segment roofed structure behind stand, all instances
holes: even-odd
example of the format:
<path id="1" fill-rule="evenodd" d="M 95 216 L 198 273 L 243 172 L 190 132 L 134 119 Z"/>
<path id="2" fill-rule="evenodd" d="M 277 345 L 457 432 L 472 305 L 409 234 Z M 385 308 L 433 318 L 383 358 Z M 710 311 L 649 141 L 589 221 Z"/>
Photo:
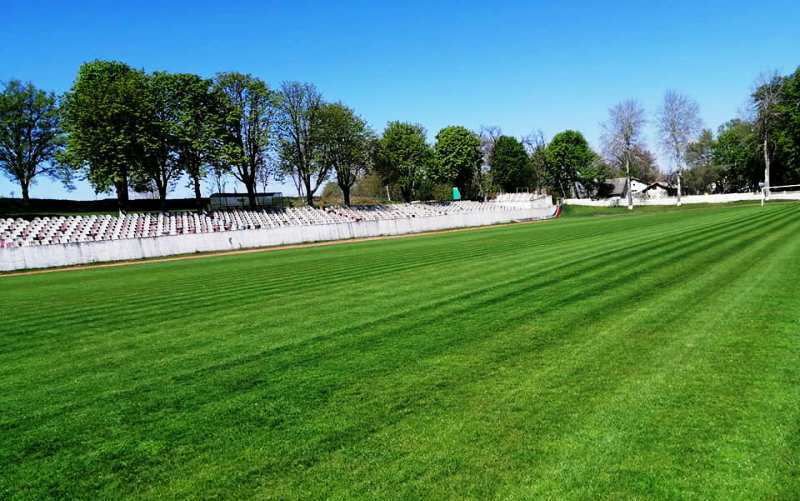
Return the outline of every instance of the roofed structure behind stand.
<path id="1" fill-rule="evenodd" d="M 210 196 L 209 203 L 209 209 L 214 210 L 237 208 L 246 208 L 250 207 L 250 202 L 247 194 L 229 193 L 217 193 Z M 282 207 L 284 203 L 282 192 L 268 192 L 266 193 L 256 193 L 255 198 L 257 207 Z"/>

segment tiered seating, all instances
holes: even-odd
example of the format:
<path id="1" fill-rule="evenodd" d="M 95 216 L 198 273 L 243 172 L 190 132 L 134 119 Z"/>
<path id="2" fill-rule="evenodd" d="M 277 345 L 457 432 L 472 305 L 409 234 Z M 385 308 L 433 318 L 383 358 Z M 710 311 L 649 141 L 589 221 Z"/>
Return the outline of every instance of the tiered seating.
<path id="1" fill-rule="evenodd" d="M 345 207 L 328 207 L 321 209 L 308 207 L 277 209 L 219 211 L 200 214 L 187 212 L 175 213 L 76 216 L 26 219 L 0 219 L 0 247 L 10 247 L 137 238 L 149 238 L 172 235 L 197 234 L 244 230 L 257 230 L 284 227 L 386 220 L 449 215 L 482 211 L 513 210 L 515 202 L 531 201 L 533 194 L 501 194 L 495 202 L 485 203 L 470 201 L 399 204 Z"/>
<path id="2" fill-rule="evenodd" d="M 524 192 L 520 193 L 506 193 L 498 194 L 496 198 L 495 197 L 495 202 L 503 203 L 506 202 L 526 202 L 535 199 L 537 195 L 529 192 Z"/>

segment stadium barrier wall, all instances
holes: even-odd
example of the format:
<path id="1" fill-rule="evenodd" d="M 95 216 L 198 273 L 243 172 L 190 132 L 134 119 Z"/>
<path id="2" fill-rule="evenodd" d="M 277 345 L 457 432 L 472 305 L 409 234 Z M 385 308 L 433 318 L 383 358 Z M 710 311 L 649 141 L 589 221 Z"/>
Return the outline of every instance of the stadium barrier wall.
<path id="1" fill-rule="evenodd" d="M 760 202 L 762 198 L 761 193 L 732 193 L 728 194 L 694 195 L 685 195 L 681 197 L 682 204 L 712 204 L 727 203 L 745 201 L 753 201 Z M 566 205 L 583 206 L 610 207 L 623 206 L 627 205 L 627 199 L 614 198 L 598 200 L 586 199 L 566 199 L 562 202 Z M 677 205 L 677 197 L 663 197 L 665 198 L 633 199 L 634 206 L 664 206 Z M 776 193 L 774 192 L 770 194 L 770 200 L 800 200 L 800 192 L 786 193 Z"/>
<path id="2" fill-rule="evenodd" d="M 478 212 L 449 215 L 400 219 L 285 227 L 255 230 L 241 230 L 212 233 L 175 235 L 145 238 L 18 247 L 12 248 L 0 248 L 0 271 L 11 271 L 161 257 L 202 252 L 224 251 L 326 241 L 408 234 L 450 229 L 482 226 L 527 220 L 552 218 L 556 213 L 556 208 L 552 206 L 546 207 L 532 207 L 524 209 Z"/>

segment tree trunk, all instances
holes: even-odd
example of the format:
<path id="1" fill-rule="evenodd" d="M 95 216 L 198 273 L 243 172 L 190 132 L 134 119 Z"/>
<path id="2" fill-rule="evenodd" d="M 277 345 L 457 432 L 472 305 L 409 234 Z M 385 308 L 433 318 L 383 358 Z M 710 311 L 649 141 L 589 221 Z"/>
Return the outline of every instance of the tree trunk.
<path id="1" fill-rule="evenodd" d="M 28 205 L 29 201 L 29 181 L 23 181 L 25 180 L 21 181 L 20 182 L 22 197 L 24 205 Z"/>
<path id="2" fill-rule="evenodd" d="M 127 180 L 127 176 L 124 176 L 122 181 L 115 182 L 115 186 L 119 208 L 122 210 L 126 209 L 128 205 L 129 199 Z"/>
<path id="3" fill-rule="evenodd" d="M 681 175 L 681 171 L 679 168 L 677 176 L 677 206 L 681 207 L 682 203 L 681 200 L 682 190 Z"/>
<path id="4" fill-rule="evenodd" d="M 247 192 L 248 196 L 249 204 L 252 209 L 254 209 L 257 207 L 256 198 L 256 192 L 255 181 L 249 181 L 246 185 Z"/>
<path id="5" fill-rule="evenodd" d="M 313 194 L 311 187 L 310 179 L 304 179 L 306 200 L 308 206 L 310 207 L 314 207 Z"/>
<path id="6" fill-rule="evenodd" d="M 401 187 L 401 194 L 405 203 L 409 203 L 412 201 L 413 195 L 413 190 L 408 187 Z"/>
<path id="7" fill-rule="evenodd" d="M 160 207 L 163 212 L 166 209 L 167 183 L 159 183 L 157 187 L 160 203 Z"/>
<path id="8" fill-rule="evenodd" d="M 770 191 L 770 160 L 768 148 L 768 138 L 765 134 L 763 146 L 765 166 L 764 183 L 764 199 L 769 201 Z"/>
<path id="9" fill-rule="evenodd" d="M 339 186 L 343 194 L 343 200 L 344 204 L 346 207 L 350 207 L 351 205 L 350 190 L 350 186 L 346 185 L 348 184 L 344 184 Z"/>
<path id="10" fill-rule="evenodd" d="M 195 197 L 198 212 L 200 212 L 203 208 L 202 194 L 201 192 L 200 179 L 198 175 L 192 175 Z"/>

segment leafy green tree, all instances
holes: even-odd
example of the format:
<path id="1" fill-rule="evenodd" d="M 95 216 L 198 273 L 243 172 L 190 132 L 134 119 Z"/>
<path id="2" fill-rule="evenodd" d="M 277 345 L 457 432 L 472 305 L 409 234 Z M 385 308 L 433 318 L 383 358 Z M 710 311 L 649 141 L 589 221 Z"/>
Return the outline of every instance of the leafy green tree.
<path id="1" fill-rule="evenodd" d="M 147 86 L 145 73 L 120 62 L 99 60 L 83 64 L 71 89 L 65 96 L 62 108 L 63 126 L 68 134 L 66 150 L 61 160 L 84 172 L 87 178 L 97 192 L 104 192 L 115 187 L 120 207 L 126 207 L 128 200 L 128 188 L 133 171 L 143 165 L 144 151 L 140 138 L 143 134 L 143 127 L 147 122 L 146 90 Z"/>
<path id="2" fill-rule="evenodd" d="M 786 171 L 782 181 L 791 184 L 800 183 L 800 66 L 796 71 L 782 80 L 781 99 L 778 105 L 779 120 L 776 140 L 782 161 Z"/>
<path id="3" fill-rule="evenodd" d="M 433 169 L 436 173 L 432 176 L 436 182 L 457 186 L 464 197 L 472 197 L 472 182 L 476 172 L 480 169 L 483 157 L 483 153 L 481 149 L 481 141 L 478 135 L 462 126 L 451 126 L 441 129 L 437 134 L 434 148 L 435 164 Z"/>
<path id="4" fill-rule="evenodd" d="M 687 168 L 684 174 L 684 187 L 687 193 L 694 194 L 714 193 L 722 189 L 723 185 L 724 170 L 714 160 L 714 150 L 716 143 L 711 130 L 704 129 L 700 134 L 697 140 L 689 144 L 686 151 L 686 164 Z"/>
<path id="5" fill-rule="evenodd" d="M 537 190 L 544 189 L 552 193 L 556 191 L 550 183 L 548 173 L 550 168 L 547 159 L 547 144 L 543 132 L 539 130 L 523 138 L 522 142 L 528 152 L 530 160 L 530 186 Z"/>
<path id="6" fill-rule="evenodd" d="M 653 182 L 661 178 L 662 174 L 654 155 L 645 145 L 637 145 L 631 150 L 630 167 L 631 176 L 646 182 Z M 625 176 L 624 172 L 620 171 L 620 177 Z"/>
<path id="7" fill-rule="evenodd" d="M 0 170 L 20 186 L 23 200 L 28 202 L 30 186 L 35 177 L 41 174 L 56 178 L 63 178 L 63 174 L 55 160 L 55 156 L 64 143 L 60 126 L 59 113 L 55 95 L 36 88 L 33 84 L 13 80 L 6 83 L 0 95 Z"/>
<path id="8" fill-rule="evenodd" d="M 340 103 L 323 104 L 320 110 L 320 153 L 322 157 L 322 162 L 330 166 L 334 171 L 336 178 L 336 183 L 341 191 L 345 206 L 351 206 L 351 191 L 357 180 L 365 175 L 370 167 L 373 136 L 365 121 L 354 113 L 351 109 Z"/>
<path id="9" fill-rule="evenodd" d="M 277 131 L 277 119 L 279 98 L 262 80 L 247 74 L 232 72 L 218 74 L 214 81 L 214 90 L 224 97 L 224 109 L 228 111 L 221 121 L 224 126 L 220 138 L 220 144 L 215 150 L 214 162 L 217 169 L 228 171 L 245 186 L 251 207 L 256 207 L 256 195 L 258 182 L 270 168 L 269 151 L 274 142 L 274 137 Z"/>
<path id="10" fill-rule="evenodd" d="M 480 197 L 485 201 L 488 197 L 490 193 L 494 192 L 496 189 L 491 173 L 491 156 L 498 138 L 502 136 L 502 132 L 499 126 L 484 126 L 480 126 L 479 135 L 481 143 L 481 149 L 483 156 L 482 163 L 479 169 L 475 173 L 474 185 L 478 188 Z"/>
<path id="11" fill-rule="evenodd" d="M 764 169 L 764 188 L 766 196 L 769 196 L 771 181 L 771 170 L 779 134 L 778 129 L 781 119 L 781 107 L 783 84 L 783 77 L 774 72 L 760 76 L 755 89 L 751 96 L 751 102 L 755 115 L 755 127 L 759 140 L 759 147 L 763 155 Z"/>
<path id="12" fill-rule="evenodd" d="M 383 184 L 380 174 L 372 170 L 357 180 L 352 190 L 352 195 L 359 197 L 370 198 L 376 200 L 382 200 L 387 198 L 386 188 Z"/>
<path id="13" fill-rule="evenodd" d="M 398 185 L 403 201 L 410 202 L 413 198 L 415 191 L 425 179 L 433 161 L 433 151 L 426 141 L 425 129 L 420 125 L 394 121 L 388 124 L 376 146 L 375 153 L 375 166 L 386 183 Z"/>
<path id="14" fill-rule="evenodd" d="M 284 82 L 281 87 L 279 103 L 279 115 L 280 135 L 282 144 L 280 148 L 282 170 L 292 175 L 301 195 L 305 194 L 307 204 L 313 207 L 313 195 L 328 178 L 331 168 L 330 164 L 323 161 L 321 149 L 321 112 L 323 105 L 322 96 L 313 84 L 297 82 Z"/>
<path id="15" fill-rule="evenodd" d="M 494 184 L 510 193 L 518 188 L 526 187 L 530 177 L 530 165 L 527 153 L 522 143 L 514 137 L 508 136 L 500 136 L 496 141 L 490 157 L 491 173 Z"/>
<path id="16" fill-rule="evenodd" d="M 181 89 L 174 73 L 157 72 L 146 76 L 144 107 L 142 111 L 143 121 L 139 129 L 139 134 L 137 138 L 141 145 L 143 154 L 141 166 L 133 174 L 133 186 L 138 191 L 151 191 L 155 188 L 163 207 L 168 193 L 182 173 L 182 169 L 177 157 L 177 138 L 175 134 L 175 125 L 178 121 Z"/>
<path id="17" fill-rule="evenodd" d="M 758 185 L 761 181 L 764 167 L 763 158 L 759 154 L 760 137 L 756 126 L 752 123 L 738 119 L 734 119 L 721 126 L 718 133 L 713 149 L 714 163 L 724 170 L 724 191 L 753 191 L 758 189 Z"/>
<path id="18" fill-rule="evenodd" d="M 545 153 L 547 161 L 547 177 L 551 186 L 556 187 L 564 198 L 571 196 L 575 188 L 575 183 L 580 182 L 590 191 L 595 190 L 604 179 L 604 173 L 600 163 L 596 162 L 597 156 L 591 149 L 583 135 L 579 131 L 567 130 L 555 135 L 547 147 Z"/>
<path id="19" fill-rule="evenodd" d="M 689 168 L 694 168 L 700 166 L 710 165 L 715 161 L 713 156 L 715 141 L 712 130 L 704 129 L 701 132 L 696 141 L 691 142 L 688 146 L 686 152 L 686 161 Z"/>
<path id="20" fill-rule="evenodd" d="M 165 74 L 161 78 L 167 93 L 170 110 L 169 118 L 166 125 L 176 163 L 188 176 L 193 189 L 198 208 L 202 207 L 201 181 L 207 174 L 209 165 L 218 164 L 219 150 L 224 141 L 226 130 L 226 121 L 229 111 L 226 106 L 225 96 L 213 88 L 213 82 L 193 74 Z"/>

